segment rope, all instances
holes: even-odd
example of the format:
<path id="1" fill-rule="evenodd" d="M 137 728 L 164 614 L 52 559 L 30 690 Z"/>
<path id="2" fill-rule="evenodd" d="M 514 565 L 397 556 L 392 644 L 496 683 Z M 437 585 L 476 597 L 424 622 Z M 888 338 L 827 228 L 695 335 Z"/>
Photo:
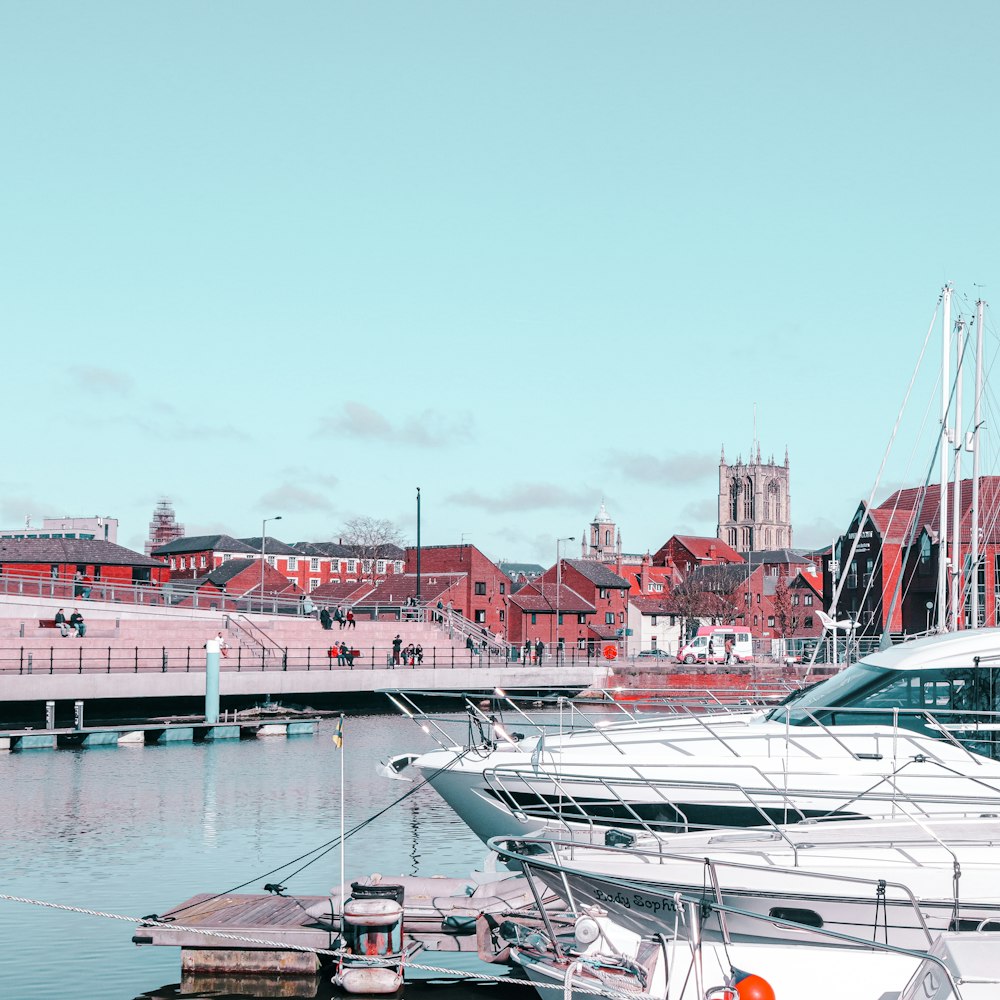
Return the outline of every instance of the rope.
<path id="1" fill-rule="evenodd" d="M 258 945 L 265 948 L 308 953 L 336 958 L 348 955 L 359 965 L 365 965 L 367 956 L 351 955 L 341 949 L 322 949 L 281 941 L 276 941 L 173 923 L 154 918 L 143 918 L 0 893 L 0 900 L 124 922 L 141 926 L 154 926 L 226 940 Z M 452 968 L 408 962 L 406 967 L 421 971 L 453 976 L 459 975 L 464 979 L 559 990 L 565 989 L 562 983 L 548 983 L 465 971 L 457 972 Z M 655 1000 L 648 993 L 596 988 L 583 984 L 573 984 L 573 992 L 622 1000 Z"/>

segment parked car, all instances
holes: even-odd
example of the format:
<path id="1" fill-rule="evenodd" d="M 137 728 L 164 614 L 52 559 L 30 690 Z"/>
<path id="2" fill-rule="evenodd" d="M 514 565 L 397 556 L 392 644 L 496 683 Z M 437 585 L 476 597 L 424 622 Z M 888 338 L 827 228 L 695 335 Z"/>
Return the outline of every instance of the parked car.
<path id="1" fill-rule="evenodd" d="M 638 658 L 670 659 L 671 655 L 667 650 L 660 648 L 652 648 L 647 650 L 643 650 L 638 653 Z"/>

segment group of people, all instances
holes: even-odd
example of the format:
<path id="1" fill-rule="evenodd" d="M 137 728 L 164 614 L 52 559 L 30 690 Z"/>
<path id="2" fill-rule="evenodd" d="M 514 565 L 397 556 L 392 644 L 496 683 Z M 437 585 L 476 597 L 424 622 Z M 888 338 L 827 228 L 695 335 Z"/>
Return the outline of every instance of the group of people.
<path id="1" fill-rule="evenodd" d="M 355 655 L 359 655 L 353 650 L 349 648 L 346 642 L 342 642 L 333 644 L 328 651 L 328 655 L 331 659 L 336 658 L 337 664 L 342 665 L 352 666 Z"/>
<path id="2" fill-rule="evenodd" d="M 421 645 L 410 643 L 404 649 L 403 646 L 401 636 L 397 633 L 392 642 L 392 661 L 393 665 L 398 665 L 402 664 L 412 666 L 422 664 L 423 660 L 423 650 Z"/>
<path id="3" fill-rule="evenodd" d="M 332 615 L 328 607 L 325 606 L 321 609 L 319 617 L 323 630 L 331 630 L 333 622 L 337 622 L 339 629 L 350 628 L 356 628 L 354 612 L 350 607 L 345 610 L 340 606 L 336 607 Z"/>
<path id="4" fill-rule="evenodd" d="M 532 662 L 535 664 L 542 664 L 546 649 L 545 643 L 539 638 L 533 646 L 530 639 L 525 640 L 523 651 L 523 661 L 525 664 Z M 534 658 L 532 660 L 532 654 L 534 654 Z"/>
<path id="5" fill-rule="evenodd" d="M 67 637 L 72 629 L 77 637 L 84 637 L 86 633 L 86 626 L 83 615 L 75 608 L 68 620 L 64 613 L 64 609 L 60 608 L 57 612 L 54 618 L 55 624 L 59 629 L 61 637 Z"/>

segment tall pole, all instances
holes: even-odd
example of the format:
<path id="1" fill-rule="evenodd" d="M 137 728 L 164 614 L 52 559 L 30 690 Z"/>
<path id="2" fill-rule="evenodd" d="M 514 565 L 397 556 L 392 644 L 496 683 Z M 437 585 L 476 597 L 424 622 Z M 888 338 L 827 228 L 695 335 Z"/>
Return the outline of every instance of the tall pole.
<path id="1" fill-rule="evenodd" d="M 952 547 L 950 628 L 953 632 L 958 629 L 963 617 L 962 583 L 961 520 L 962 515 L 961 492 L 961 463 L 964 444 L 963 415 L 963 369 L 965 334 L 965 321 L 960 316 L 955 325 L 955 355 L 956 359 L 954 429 L 954 455 L 952 525 Z"/>
<path id="2" fill-rule="evenodd" d="M 418 486 L 416 489 L 416 600 L 419 606 L 421 599 L 421 491 Z"/>
<path id="3" fill-rule="evenodd" d="M 947 626 L 948 524 L 947 520 L 948 506 L 949 442 L 948 416 L 951 383 L 950 376 L 951 298 L 952 289 L 950 284 L 944 287 L 942 295 L 942 377 L 940 460 L 938 559 L 937 598 L 937 630 L 945 633 Z"/>
<path id="4" fill-rule="evenodd" d="M 264 614 L 264 596 L 265 574 L 266 544 L 266 524 L 270 521 L 281 520 L 281 515 L 268 518 L 262 520 L 261 552 L 260 591 L 260 606 L 261 614 Z"/>
<path id="5" fill-rule="evenodd" d="M 976 340 L 976 365 L 974 411 L 972 439 L 973 462 L 972 479 L 972 508 L 970 550 L 972 579 L 970 583 L 971 591 L 970 605 L 971 613 L 971 628 L 978 628 L 980 613 L 979 595 L 980 553 L 979 525 L 980 459 L 981 402 L 983 383 L 983 323 L 985 302 L 981 299 L 976 302 L 977 313 Z"/>

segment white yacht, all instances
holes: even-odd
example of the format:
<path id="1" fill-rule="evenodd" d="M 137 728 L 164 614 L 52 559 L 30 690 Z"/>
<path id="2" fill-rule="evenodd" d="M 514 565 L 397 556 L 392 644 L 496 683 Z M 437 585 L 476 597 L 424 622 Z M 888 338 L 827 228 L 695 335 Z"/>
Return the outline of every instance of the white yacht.
<path id="1" fill-rule="evenodd" d="M 899 800 L 917 801 L 927 813 L 1000 812 L 1000 764 L 997 739 L 1000 721 L 1000 629 L 978 629 L 914 640 L 873 654 L 770 710 L 689 715 L 675 719 L 617 723 L 560 736 L 519 739 L 498 725 L 493 738 L 478 745 L 443 747 L 416 757 L 412 764 L 484 841 L 496 836 L 526 836 L 548 829 L 626 827 L 649 831 L 691 830 L 721 825 L 747 826 L 822 817 L 885 818 L 897 815 Z"/>
<path id="2" fill-rule="evenodd" d="M 601 906 L 613 922 L 645 938 L 660 933 L 679 933 L 675 926 L 681 898 L 725 907 L 698 927 L 701 939 L 731 942 L 841 944 L 837 934 L 911 950 L 927 950 L 940 932 L 1000 929 L 1000 869 L 995 862 L 1000 840 L 1000 817 L 917 817 L 884 821 L 804 823 L 753 830 L 704 832 L 646 839 L 622 849 L 548 839 L 494 840 L 490 846 L 567 899 L 573 909 Z"/>

